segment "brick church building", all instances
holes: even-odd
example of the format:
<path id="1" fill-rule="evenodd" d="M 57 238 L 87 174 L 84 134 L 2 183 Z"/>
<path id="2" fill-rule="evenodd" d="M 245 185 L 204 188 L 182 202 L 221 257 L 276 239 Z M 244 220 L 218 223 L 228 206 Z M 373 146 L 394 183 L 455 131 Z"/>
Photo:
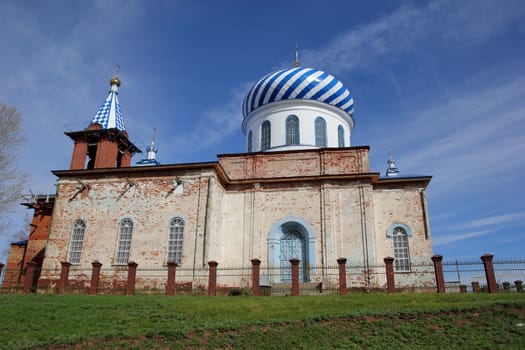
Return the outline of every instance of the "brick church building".
<path id="1" fill-rule="evenodd" d="M 3 283 L 4 288 L 22 284 L 21 274 L 28 261 L 36 261 L 41 268 L 38 285 L 51 291 L 55 287 L 62 262 L 68 261 L 76 271 L 70 278 L 88 284 L 91 265 L 95 260 L 114 271 L 107 283 L 118 283 L 119 269 L 134 260 L 141 269 L 162 270 L 168 262 L 177 262 L 178 268 L 198 271 L 207 268 L 207 261 L 215 260 L 225 267 L 249 267 L 251 259 L 259 259 L 265 284 L 289 282 L 289 259 L 300 259 L 301 282 L 328 282 L 322 268 L 335 265 L 338 258 L 343 257 L 351 264 L 368 268 L 382 264 L 384 257 L 394 256 L 394 272 L 400 275 L 412 271 L 414 264 L 430 262 L 432 247 L 425 192 L 431 176 L 404 176 L 397 169 L 391 156 L 385 176 L 369 168 L 369 146 L 351 146 L 351 135 L 354 128 L 354 102 L 349 90 L 336 77 L 317 69 L 300 67 L 297 61 L 295 67 L 271 73 L 257 81 L 247 93 L 242 108 L 243 118 L 241 127 L 246 137 L 246 152 L 218 155 L 216 161 L 181 164 L 160 164 L 155 158 L 157 150 L 153 138 L 145 159 L 133 164 L 132 156 L 142 151 L 133 143 L 126 131 L 118 97 L 121 82 L 117 74 L 111 79 L 109 95 L 85 129 L 65 133 L 73 142 L 70 169 L 52 171 L 57 178 L 56 195 L 36 196 L 24 205 L 35 209 L 28 240 L 12 243 Z M 194 273 L 183 277 L 193 287 L 203 283 Z M 350 282 L 355 286 L 380 282 L 356 280 Z"/>

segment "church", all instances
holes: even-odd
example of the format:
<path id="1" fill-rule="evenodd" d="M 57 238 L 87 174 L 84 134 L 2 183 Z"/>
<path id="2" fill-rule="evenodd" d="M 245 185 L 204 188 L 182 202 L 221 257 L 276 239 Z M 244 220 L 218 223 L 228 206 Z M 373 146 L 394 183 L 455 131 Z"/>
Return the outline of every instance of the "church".
<path id="1" fill-rule="evenodd" d="M 28 240 L 12 244 L 3 284 L 21 282 L 21 274 L 27 261 L 36 261 L 41 268 L 39 286 L 51 290 L 56 284 L 62 262 L 70 262 L 73 274 L 70 278 L 88 284 L 92 262 L 96 261 L 113 272 L 112 283 L 118 280 L 119 268 L 125 269 L 132 260 L 140 269 L 163 270 L 169 261 L 177 263 L 177 268 L 194 272 L 180 277 L 195 288 L 202 283 L 195 272 L 207 269 L 208 261 L 217 261 L 220 267 L 249 267 L 251 259 L 260 259 L 265 283 L 272 284 L 290 282 L 290 258 L 300 259 L 300 278 L 302 283 L 317 282 L 327 283 L 322 269 L 335 265 L 338 258 L 345 257 L 350 265 L 368 269 L 382 265 L 384 257 L 393 257 L 396 276 L 410 273 L 417 264 L 430 262 L 432 245 L 425 191 L 431 176 L 404 176 L 396 167 L 391 155 L 385 175 L 369 169 L 369 146 L 351 146 L 354 126 L 354 101 L 349 89 L 333 75 L 314 68 L 301 67 L 297 58 L 294 67 L 275 71 L 261 78 L 247 91 L 242 107 L 243 118 L 240 127 L 245 135 L 246 149 L 240 153 L 218 155 L 216 161 L 179 164 L 161 164 L 156 159 L 155 137 L 146 149 L 147 157 L 133 164 L 132 157 L 142 152 L 130 139 L 126 130 L 118 96 L 121 82 L 117 73 L 110 81 L 110 91 L 105 101 L 84 130 L 64 132 L 72 141 L 72 155 L 69 169 L 52 171 L 57 178 L 56 195 L 37 196 L 23 204 L 35 210 Z M 355 286 L 375 282 L 357 280 L 351 282 Z"/>

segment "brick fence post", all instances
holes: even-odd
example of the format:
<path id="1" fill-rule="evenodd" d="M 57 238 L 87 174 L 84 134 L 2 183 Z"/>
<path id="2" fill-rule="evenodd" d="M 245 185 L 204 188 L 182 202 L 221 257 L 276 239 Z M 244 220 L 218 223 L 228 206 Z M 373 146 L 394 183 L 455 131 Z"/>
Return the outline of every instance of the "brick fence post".
<path id="1" fill-rule="evenodd" d="M 517 280 L 513 283 L 515 283 L 517 293 L 518 292 L 522 292 L 523 290 L 523 281 L 519 280 Z"/>
<path id="2" fill-rule="evenodd" d="M 251 260 L 252 266 L 252 295 L 255 296 L 259 296 L 260 294 L 260 267 L 261 261 L 258 259 L 253 259 Z"/>
<path id="3" fill-rule="evenodd" d="M 342 257 L 337 259 L 339 274 L 339 287 L 340 295 L 346 295 L 347 293 L 346 269 L 345 263 L 346 265 L 347 259 Z"/>
<path id="4" fill-rule="evenodd" d="M 69 271 L 70 269 L 71 263 L 64 261 L 65 262 L 61 262 L 61 271 L 60 278 L 58 286 L 57 294 L 63 294 L 67 286 L 68 282 Z"/>
<path id="5" fill-rule="evenodd" d="M 24 281 L 23 294 L 27 294 L 31 292 L 31 289 L 33 284 L 34 272 L 37 265 L 37 263 L 33 261 L 29 261 L 26 265 L 25 277 Z"/>
<path id="6" fill-rule="evenodd" d="M 503 282 L 503 288 L 505 292 L 510 292 L 510 282 Z"/>
<path id="7" fill-rule="evenodd" d="M 291 293 L 292 291 L 292 296 L 299 296 L 299 266 L 300 260 L 294 258 L 289 260 L 292 266 L 291 265 L 292 284 Z"/>
<path id="8" fill-rule="evenodd" d="M 136 273 L 138 264 L 134 261 L 130 261 L 129 263 L 128 261 L 128 272 L 126 288 L 125 294 L 128 295 L 133 295 L 134 293 L 136 278 Z"/>
<path id="9" fill-rule="evenodd" d="M 489 293 L 497 293 L 498 291 L 498 285 L 497 287 L 495 276 L 493 264 L 493 255 L 491 254 L 484 254 L 484 255 L 480 257 L 484 264 L 486 278 L 487 282 L 488 290 Z"/>
<path id="10" fill-rule="evenodd" d="M 435 276 L 437 288 L 437 293 L 445 293 L 446 291 L 442 263 L 443 256 L 439 255 L 435 255 L 431 257 L 431 258 L 434 264 Z"/>
<path id="11" fill-rule="evenodd" d="M 166 295 L 170 296 L 174 295 L 175 291 L 176 275 L 176 267 L 179 265 L 175 262 L 169 262 L 167 263 L 168 269 L 168 277 L 166 289 Z"/>
<path id="12" fill-rule="evenodd" d="M 93 261 L 92 264 L 92 273 L 89 294 L 93 295 L 98 293 L 97 292 L 99 284 L 100 272 L 102 264 L 98 261 Z"/>
<path id="13" fill-rule="evenodd" d="M 210 261 L 208 262 L 209 268 L 209 273 L 208 292 L 208 296 L 214 296 L 216 295 L 217 281 L 217 269 L 218 263 L 215 261 Z"/>
<path id="14" fill-rule="evenodd" d="M 384 260 L 386 270 L 387 286 L 387 292 L 390 293 L 395 293 L 395 282 L 393 265 L 394 259 L 393 257 L 385 257 Z"/>
<path id="15" fill-rule="evenodd" d="M 472 291 L 475 292 L 479 292 L 480 290 L 480 283 L 478 281 L 474 281 L 470 283 L 472 284 Z"/>

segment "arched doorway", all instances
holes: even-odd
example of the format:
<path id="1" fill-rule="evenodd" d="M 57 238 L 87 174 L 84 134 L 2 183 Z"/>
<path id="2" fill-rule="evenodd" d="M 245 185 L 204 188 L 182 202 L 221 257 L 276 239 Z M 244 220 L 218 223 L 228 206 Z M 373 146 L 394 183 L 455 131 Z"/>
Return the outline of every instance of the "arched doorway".
<path id="1" fill-rule="evenodd" d="M 306 251 L 304 235 L 299 231 L 292 228 L 284 232 L 280 240 L 280 275 L 283 282 L 291 282 L 291 272 L 290 259 L 296 258 L 300 260 L 299 269 L 299 277 L 301 281 L 307 281 L 307 276 L 305 267 L 306 257 Z"/>
<path id="2" fill-rule="evenodd" d="M 275 283 L 291 281 L 291 268 L 290 259 L 295 258 L 300 260 L 299 271 L 299 278 L 301 282 L 308 282 L 310 278 L 310 268 L 315 267 L 315 237 L 312 226 L 306 221 L 293 215 L 289 215 L 274 224 L 269 234 L 268 241 L 268 258 L 269 266 L 276 274 L 270 280 Z"/>

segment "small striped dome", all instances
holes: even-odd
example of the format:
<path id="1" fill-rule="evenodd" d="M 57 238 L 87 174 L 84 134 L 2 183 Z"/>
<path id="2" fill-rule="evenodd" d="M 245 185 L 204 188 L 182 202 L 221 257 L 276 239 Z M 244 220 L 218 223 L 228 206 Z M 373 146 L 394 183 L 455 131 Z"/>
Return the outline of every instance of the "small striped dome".
<path id="1" fill-rule="evenodd" d="M 254 84 L 244 99 L 243 108 L 243 115 L 245 117 L 257 108 L 272 102 L 283 100 L 302 99 L 316 100 L 322 102 L 330 104 L 341 109 L 352 116 L 354 112 L 354 106 L 353 99 L 348 89 L 337 79 L 333 76 L 320 70 L 311 68 L 297 67 L 296 68 L 284 69 L 267 75 Z"/>

